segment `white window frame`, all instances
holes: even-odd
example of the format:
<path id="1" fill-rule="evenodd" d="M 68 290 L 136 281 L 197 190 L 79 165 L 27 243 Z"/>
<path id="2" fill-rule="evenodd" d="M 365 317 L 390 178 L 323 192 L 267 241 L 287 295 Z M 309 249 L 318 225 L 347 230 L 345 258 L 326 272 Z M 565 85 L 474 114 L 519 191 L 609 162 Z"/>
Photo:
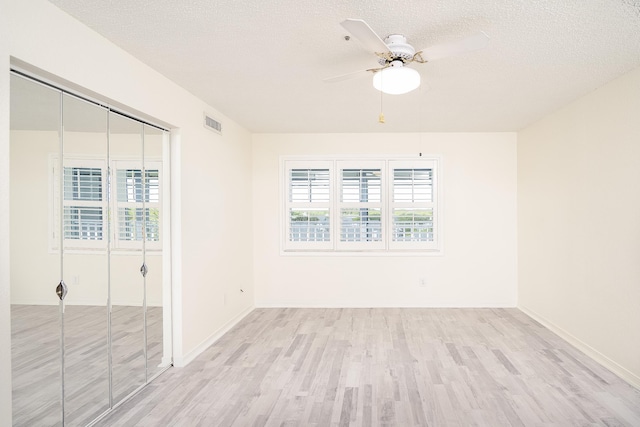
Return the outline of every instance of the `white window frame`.
<path id="1" fill-rule="evenodd" d="M 336 160 L 336 181 L 338 185 L 336 189 L 336 199 L 337 207 L 336 214 L 337 222 L 336 227 L 335 244 L 336 250 L 385 250 L 386 226 L 384 219 L 384 215 L 385 193 L 384 189 L 387 179 L 385 162 L 381 160 Z M 381 219 L 380 223 L 382 238 L 380 241 L 342 241 L 342 219 L 343 221 L 342 209 L 359 208 L 379 209 L 381 214 Z M 350 169 L 378 169 L 381 171 L 380 202 L 343 202 L 343 170 L 348 170 Z"/>
<path id="2" fill-rule="evenodd" d="M 336 224 L 333 218 L 333 196 L 334 190 L 333 169 L 333 163 L 329 161 L 319 160 L 300 161 L 296 160 L 286 160 L 282 169 L 285 176 L 285 182 L 290 183 L 290 171 L 294 169 L 328 169 L 329 173 L 329 200 L 326 202 L 295 202 L 291 201 L 290 188 L 288 185 L 283 196 L 284 202 L 284 244 L 287 250 L 295 250 L 300 251 L 311 250 L 316 251 L 331 250 L 333 243 Z M 327 209 L 329 213 L 329 223 L 330 241 L 325 241 L 312 242 L 292 241 L 288 238 L 291 230 L 291 217 L 290 213 L 292 209 L 315 209 L 320 210 Z"/>
<path id="3" fill-rule="evenodd" d="M 102 239 L 98 240 L 70 239 L 62 238 L 65 249 L 94 250 L 106 250 L 108 239 L 108 223 L 109 209 L 107 197 L 108 182 L 106 160 L 94 158 L 85 159 L 73 158 L 65 159 L 61 166 L 59 156 L 50 156 L 51 186 L 53 195 L 50 213 L 51 235 L 51 250 L 59 250 L 61 235 L 64 236 L 64 224 L 60 217 L 64 215 L 65 207 L 77 206 L 84 207 L 100 207 L 102 211 Z M 66 167 L 75 168 L 95 168 L 101 170 L 102 197 L 101 201 L 64 200 L 64 171 Z"/>
<path id="4" fill-rule="evenodd" d="M 387 226 L 390 231 L 388 241 L 388 247 L 392 250 L 438 250 L 438 229 L 437 224 L 439 217 L 437 209 L 438 192 L 438 169 L 436 160 L 426 159 L 419 162 L 404 160 L 390 160 L 388 163 L 388 203 Z M 428 241 L 393 241 L 393 215 L 394 209 L 404 209 L 431 209 L 433 213 L 433 218 L 434 240 L 430 242 Z M 432 200 L 421 202 L 403 202 L 394 200 L 394 171 L 397 169 L 432 169 Z"/>
<path id="5" fill-rule="evenodd" d="M 114 216 L 115 220 L 110 230 L 111 251 L 142 251 L 141 241 L 128 241 L 119 239 L 119 227 L 118 208 L 123 206 L 142 207 L 142 202 L 117 202 L 117 169 L 142 169 L 158 170 L 159 178 L 158 203 L 145 202 L 145 208 L 158 207 L 161 216 L 164 191 L 162 160 L 153 158 L 145 160 L 143 169 L 139 160 L 127 159 L 112 159 L 108 163 L 105 158 L 89 157 L 64 157 L 64 165 L 60 165 L 60 158 L 58 154 L 52 154 L 49 158 L 50 184 L 49 211 L 49 225 L 50 233 L 49 248 L 50 252 L 59 252 L 61 239 L 60 233 L 64 233 L 64 225 L 61 221 L 65 206 L 102 206 L 103 239 L 99 240 L 63 239 L 64 250 L 70 252 L 101 253 L 107 250 L 109 232 L 107 228 L 109 215 Z M 64 167 L 95 168 L 101 168 L 102 190 L 102 198 L 101 202 L 93 201 L 69 201 L 61 200 L 63 188 L 64 172 Z M 150 253 L 161 252 L 163 247 L 164 222 L 161 217 L 159 224 L 160 230 L 160 239 L 156 241 L 145 241 L 145 249 Z M 109 176 L 111 176 L 110 184 L 112 189 L 111 200 L 107 200 L 108 194 Z"/>
<path id="6" fill-rule="evenodd" d="M 443 256 L 443 238 L 442 213 L 443 207 L 441 191 L 442 181 L 442 162 L 440 156 L 399 156 L 395 155 L 385 156 L 301 156 L 280 156 L 280 219 L 281 255 L 324 255 L 397 256 L 404 255 L 427 256 Z M 289 178 L 291 169 L 315 169 L 322 168 L 330 170 L 330 200 L 326 207 L 329 208 L 331 237 L 329 242 L 293 242 L 289 240 L 290 225 L 289 214 L 292 204 L 289 198 L 290 185 Z M 381 209 L 382 242 L 371 241 L 341 242 L 341 211 L 342 207 L 365 207 Z M 392 232 L 393 222 L 392 213 L 394 208 L 433 209 L 433 241 L 392 241 Z M 381 169 L 381 202 L 346 203 L 341 201 L 342 185 L 342 169 Z M 393 202 L 393 170 L 398 168 L 415 169 L 432 169 L 432 200 L 428 202 Z M 320 207 L 316 202 L 312 207 Z"/>
<path id="7" fill-rule="evenodd" d="M 143 171 L 150 170 L 158 170 L 159 179 L 158 202 L 144 202 L 145 209 L 156 208 L 162 213 L 162 192 L 163 182 L 162 163 L 161 161 L 145 159 L 144 168 L 141 167 L 141 162 L 134 160 L 121 160 L 115 159 L 111 161 L 112 185 L 112 201 L 111 205 L 112 209 L 112 214 L 115 219 L 112 229 L 112 249 L 141 250 L 141 241 L 133 240 L 132 241 L 120 239 L 120 233 L 121 221 L 119 215 L 119 210 L 121 207 L 142 208 L 143 202 L 120 202 L 118 199 L 119 184 L 118 179 L 118 170 L 127 169 L 139 170 Z M 145 250 L 161 250 L 163 237 L 162 220 L 159 221 L 160 233 L 160 239 L 156 241 L 145 240 Z"/>

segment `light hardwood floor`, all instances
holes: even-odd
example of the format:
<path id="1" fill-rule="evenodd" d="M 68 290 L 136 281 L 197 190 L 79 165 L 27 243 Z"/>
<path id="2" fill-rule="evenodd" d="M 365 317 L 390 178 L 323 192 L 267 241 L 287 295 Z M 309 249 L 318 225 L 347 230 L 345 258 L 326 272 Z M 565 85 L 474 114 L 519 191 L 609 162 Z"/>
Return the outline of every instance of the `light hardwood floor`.
<path id="1" fill-rule="evenodd" d="M 60 318 L 58 306 L 13 305 L 11 309 L 12 321 L 12 384 L 13 426 L 61 426 L 61 402 Z M 66 426 L 85 426 L 109 408 L 109 392 L 106 307 L 94 306 L 66 306 L 65 313 L 65 386 L 66 393 L 65 416 Z M 112 311 L 112 364 L 113 402 L 118 402 L 145 382 L 145 369 L 143 347 L 143 315 L 141 307 L 123 306 L 113 306 Z M 147 339 L 150 375 L 157 373 L 162 355 L 162 307 L 147 307 L 148 335 Z"/>
<path id="2" fill-rule="evenodd" d="M 185 368 L 173 368 L 97 425 L 104 426 L 487 426 L 640 426 L 640 392 L 516 309 L 256 309 L 239 324 Z"/>

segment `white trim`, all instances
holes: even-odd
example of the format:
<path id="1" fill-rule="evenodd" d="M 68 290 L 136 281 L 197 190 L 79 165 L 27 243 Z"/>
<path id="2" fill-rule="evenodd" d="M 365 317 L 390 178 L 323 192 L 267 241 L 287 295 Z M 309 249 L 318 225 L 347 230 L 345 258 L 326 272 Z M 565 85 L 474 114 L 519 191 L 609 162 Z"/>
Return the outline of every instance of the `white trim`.
<path id="1" fill-rule="evenodd" d="M 103 298 L 86 298 L 70 300 L 65 299 L 65 306 L 89 306 L 106 307 L 106 296 Z M 55 295 L 48 300 L 46 299 L 20 299 L 11 302 L 11 305 L 27 305 L 50 306 L 59 306 L 59 301 Z M 138 307 L 142 307 L 142 301 L 129 301 L 119 300 L 113 301 L 112 299 L 111 305 Z M 163 308 L 162 303 L 155 301 L 146 303 L 148 307 L 154 307 Z"/>
<path id="2" fill-rule="evenodd" d="M 107 249 L 96 249 L 88 248 L 84 249 L 78 248 L 73 249 L 64 249 L 64 255 L 99 255 L 104 256 L 108 253 Z M 132 249 L 128 248 L 124 249 L 120 248 L 112 248 L 109 252 L 111 255 L 122 256 L 141 255 L 143 249 Z M 162 249 L 147 249 L 144 255 L 155 257 L 163 255 Z M 59 254 L 59 249 L 57 248 L 53 249 L 49 247 L 49 254 Z"/>
<path id="3" fill-rule="evenodd" d="M 357 250 L 344 250 L 336 251 L 328 250 L 324 251 L 318 250 L 300 250 L 296 251 L 290 250 L 281 250 L 280 255 L 296 257 L 298 256 L 307 257 L 390 257 L 394 257 L 398 256 L 403 257 L 442 257 L 446 253 L 442 250 L 432 249 L 428 250 L 428 249 L 418 251 L 414 250 L 401 250 L 403 249 L 386 250 L 382 249 L 378 250 Z"/>
<path id="4" fill-rule="evenodd" d="M 174 366 L 179 367 L 185 367 L 203 352 L 217 341 L 255 309 L 253 304 L 242 311 L 227 322 L 192 350 L 183 356 L 174 356 Z"/>
<path id="5" fill-rule="evenodd" d="M 171 155 L 171 131 L 164 131 L 162 139 L 163 177 L 165 183 L 162 187 L 162 200 L 167 202 L 164 206 L 161 218 L 161 230 L 165 235 L 161 238 L 163 259 L 162 260 L 162 306 L 164 311 L 162 323 L 163 343 L 163 354 L 161 367 L 170 366 L 173 362 L 173 338 L 172 322 L 173 318 L 172 295 L 172 247 L 171 224 Z M 156 254 L 145 250 L 145 256 L 152 255 Z"/>
<path id="6" fill-rule="evenodd" d="M 472 301 L 448 300 L 435 301 L 431 300 L 426 303 L 420 301 L 420 298 L 416 298 L 407 301 L 382 303 L 378 300 L 374 301 L 359 301 L 355 303 L 352 301 L 345 301 L 341 302 L 332 300 L 311 302 L 307 301 L 255 301 L 255 308 L 358 308 L 515 308 L 514 304 L 503 302 L 505 301 Z"/>
<path id="7" fill-rule="evenodd" d="M 172 129 L 170 133 L 170 168 L 171 172 L 170 181 L 170 201 L 169 208 L 171 211 L 171 224 L 170 229 L 171 249 L 170 253 L 171 259 L 171 304 L 172 326 L 172 353 L 174 361 L 182 358 L 182 344 L 183 336 L 182 332 L 183 322 L 182 297 L 182 230 L 181 225 L 182 221 L 181 210 L 181 133 L 179 129 Z"/>
<path id="8" fill-rule="evenodd" d="M 395 153 L 379 154 L 364 153 L 362 154 L 338 154 L 334 155 L 330 154 L 317 155 L 313 154 L 311 155 L 307 154 L 295 155 L 290 154 L 284 155 L 280 155 L 280 159 L 285 160 L 301 160 L 299 161 L 314 160 L 341 161 L 343 160 L 350 161 L 356 161 L 361 160 L 365 161 L 374 160 L 406 160 L 408 161 L 441 158 L 439 155 L 421 155 L 417 156 L 414 154 L 393 154 Z"/>
<path id="9" fill-rule="evenodd" d="M 525 314 L 545 327 L 584 353 L 595 361 L 615 374 L 634 387 L 640 390 L 640 377 L 619 364 L 588 344 L 573 335 L 569 332 L 532 310 L 519 304 L 517 308 Z"/>
<path id="10" fill-rule="evenodd" d="M 15 300 L 13 298 L 10 305 L 27 305 L 50 306 L 59 306 L 60 301 L 55 294 L 49 299 L 28 299 L 30 300 L 23 299 L 19 299 Z M 101 304 L 85 304 L 88 305 L 100 305 L 105 306 L 104 302 Z M 69 304 L 72 305 L 78 305 L 76 304 Z"/>

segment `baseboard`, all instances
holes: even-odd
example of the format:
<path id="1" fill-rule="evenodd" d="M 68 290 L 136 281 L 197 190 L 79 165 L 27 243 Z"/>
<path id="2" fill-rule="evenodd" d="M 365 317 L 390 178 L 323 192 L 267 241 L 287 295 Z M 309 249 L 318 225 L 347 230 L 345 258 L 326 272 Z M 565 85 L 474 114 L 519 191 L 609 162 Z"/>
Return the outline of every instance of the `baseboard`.
<path id="1" fill-rule="evenodd" d="M 161 360 L 161 363 L 157 366 L 160 368 L 164 368 L 170 366 L 172 363 L 172 358 L 169 356 L 163 356 Z"/>
<path id="2" fill-rule="evenodd" d="M 27 305 L 50 306 L 58 306 L 59 302 L 58 298 L 54 296 L 55 297 L 44 300 L 28 300 L 12 299 L 11 305 Z"/>
<path id="3" fill-rule="evenodd" d="M 226 333 L 243 319 L 255 309 L 255 306 L 251 305 L 231 319 L 196 347 L 184 355 L 174 357 L 174 367 L 185 367 L 203 352 L 218 340 Z"/>
<path id="4" fill-rule="evenodd" d="M 294 301 L 255 301 L 255 308 L 516 308 L 516 304 L 506 303 L 504 301 L 496 302 L 462 302 L 458 301 L 452 302 L 445 301 L 435 302 L 431 302 L 427 304 L 414 301 L 404 302 L 398 302 L 380 303 L 380 301 L 372 302 L 359 302 L 355 303 L 351 301 L 347 302 L 326 301 L 322 302 Z"/>
<path id="5" fill-rule="evenodd" d="M 17 300 L 11 301 L 11 305 L 32 305 L 55 306 L 59 305 L 59 300 L 55 298 L 44 300 Z M 94 300 L 73 300 L 67 301 L 65 298 L 65 305 L 68 306 L 106 306 L 106 301 Z M 142 307 L 142 303 L 138 301 L 112 301 L 112 306 L 123 306 Z M 147 307 L 162 307 L 162 303 L 151 302 L 147 302 Z"/>
<path id="6" fill-rule="evenodd" d="M 556 334 L 597 362 L 617 375 L 635 388 L 640 390 L 640 377 L 619 364 L 565 330 L 532 310 L 519 304 L 518 309 Z"/>

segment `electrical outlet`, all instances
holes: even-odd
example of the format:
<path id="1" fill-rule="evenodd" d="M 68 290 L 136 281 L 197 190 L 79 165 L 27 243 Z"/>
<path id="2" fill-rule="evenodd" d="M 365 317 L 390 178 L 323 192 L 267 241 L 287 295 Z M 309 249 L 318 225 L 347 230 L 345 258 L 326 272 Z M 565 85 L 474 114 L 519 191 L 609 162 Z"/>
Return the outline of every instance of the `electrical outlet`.
<path id="1" fill-rule="evenodd" d="M 426 287 L 426 279 L 424 278 L 420 278 L 418 282 L 418 286 L 421 287 Z"/>

